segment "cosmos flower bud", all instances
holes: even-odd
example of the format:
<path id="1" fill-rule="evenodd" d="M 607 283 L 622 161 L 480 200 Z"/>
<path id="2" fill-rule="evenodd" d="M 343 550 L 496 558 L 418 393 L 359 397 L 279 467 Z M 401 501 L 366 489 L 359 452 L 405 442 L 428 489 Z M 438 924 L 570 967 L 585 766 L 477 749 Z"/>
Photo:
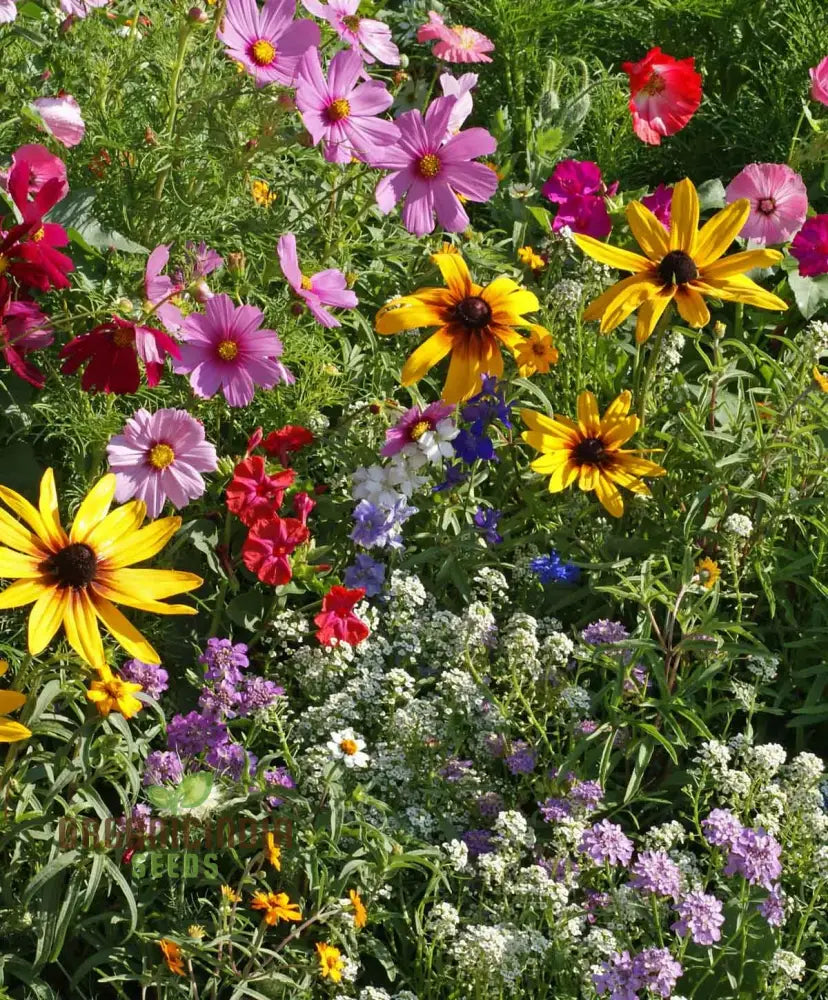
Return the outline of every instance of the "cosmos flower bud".
<path id="1" fill-rule="evenodd" d="M 231 273 L 239 274 L 243 272 L 246 265 L 246 258 L 244 252 L 232 252 L 227 255 L 227 266 Z"/>
<path id="2" fill-rule="evenodd" d="M 206 13 L 201 7 L 193 6 L 188 12 L 187 16 L 188 20 L 196 24 L 203 24 L 207 22 L 208 18 Z"/>

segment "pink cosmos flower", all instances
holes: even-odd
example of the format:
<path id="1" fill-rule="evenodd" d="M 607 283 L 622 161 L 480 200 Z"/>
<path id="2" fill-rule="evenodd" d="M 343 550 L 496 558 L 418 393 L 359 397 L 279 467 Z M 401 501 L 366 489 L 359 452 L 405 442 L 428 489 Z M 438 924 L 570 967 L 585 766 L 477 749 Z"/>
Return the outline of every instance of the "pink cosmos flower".
<path id="1" fill-rule="evenodd" d="M 0 0 L 0 23 L 11 23 L 17 18 L 17 9 L 15 0 Z"/>
<path id="2" fill-rule="evenodd" d="M 806 217 L 808 205 L 807 191 L 800 175 L 784 164 L 766 163 L 752 163 L 747 166 L 731 181 L 726 190 L 727 204 L 744 197 L 750 201 L 751 211 L 740 235 L 764 245 L 784 242 L 791 238 L 801 227 Z"/>
<path id="3" fill-rule="evenodd" d="M 375 117 L 390 108 L 393 98 L 383 82 L 372 80 L 356 84 L 363 71 L 362 59 L 355 50 L 342 50 L 334 55 L 329 65 L 327 82 L 322 70 L 318 49 L 312 48 L 306 52 L 300 64 L 295 100 L 305 125 L 315 145 L 324 139 L 324 157 L 328 162 L 347 163 L 355 156 L 370 164 L 376 148 L 387 145 L 399 138 L 399 130 L 393 122 Z"/>
<path id="4" fill-rule="evenodd" d="M 812 99 L 828 106 L 828 56 L 825 56 L 816 67 L 809 69 L 809 74 L 812 82 L 810 93 Z"/>
<path id="5" fill-rule="evenodd" d="M 400 61 L 399 50 L 393 42 L 390 28 L 382 22 L 373 19 L 360 17 L 357 13 L 360 0 L 332 0 L 327 5 L 317 0 L 302 0 L 303 5 L 311 13 L 329 23 L 340 39 L 356 51 L 364 62 L 369 64 L 378 61 L 387 65 L 398 65 Z"/>
<path id="6" fill-rule="evenodd" d="M 673 188 L 662 183 L 660 183 L 652 194 L 642 197 L 641 203 L 652 212 L 667 230 L 669 230 L 671 213 L 671 208 Z"/>
<path id="7" fill-rule="evenodd" d="M 157 518 L 167 500 L 178 510 L 205 492 L 205 484 L 201 474 L 215 471 L 218 463 L 215 447 L 206 440 L 203 425 L 184 410 L 161 409 L 152 414 L 141 407 L 127 420 L 122 434 L 113 436 L 107 446 L 109 464 L 116 477 L 115 498 L 120 504 L 135 497 L 146 502 L 148 518 Z"/>
<path id="8" fill-rule="evenodd" d="M 622 63 L 622 69 L 629 75 L 630 89 L 629 109 L 632 115 L 634 133 L 646 144 L 660 145 L 662 137 L 671 135 L 684 128 L 700 105 L 702 96 L 701 77 L 695 70 L 693 57 L 677 60 L 654 46 L 641 61 Z"/>
<path id="9" fill-rule="evenodd" d="M 449 72 L 441 74 L 440 79 L 441 88 L 444 96 L 454 96 L 457 100 L 449 119 L 446 139 L 460 130 L 462 126 L 473 110 L 473 99 L 471 93 L 478 81 L 478 75 L 473 73 L 466 73 L 459 77 L 455 77 Z"/>
<path id="10" fill-rule="evenodd" d="M 176 332 L 180 330 L 184 321 L 180 309 L 169 300 L 183 287 L 178 283 L 174 283 L 170 277 L 161 273 L 168 263 L 170 244 L 162 245 L 155 248 L 147 259 L 144 286 L 148 306 L 154 307 L 153 311 L 169 331 Z"/>
<path id="11" fill-rule="evenodd" d="M 227 46 L 226 53 L 230 58 L 242 64 L 248 73 L 253 76 L 258 88 L 274 82 L 289 86 L 293 86 L 300 59 L 307 50 L 320 44 L 319 26 L 307 19 L 293 20 L 296 8 L 296 0 L 267 0 L 261 11 L 255 0 L 228 0 L 223 26 L 217 35 Z"/>
<path id="12" fill-rule="evenodd" d="M 449 457 L 454 453 L 450 442 L 458 433 L 456 425 L 450 418 L 455 409 L 455 405 L 435 402 L 422 409 L 417 405 L 413 406 L 402 415 L 395 425 L 386 431 L 386 440 L 380 453 L 383 457 L 390 457 L 401 452 L 414 453 L 421 451 L 432 461 L 437 461 L 441 457 Z"/>
<path id="13" fill-rule="evenodd" d="M 406 196 L 402 216 L 404 226 L 417 237 L 433 231 L 435 211 L 441 227 L 451 232 L 460 232 L 469 226 L 469 219 L 458 196 L 483 203 L 494 195 L 498 181 L 495 172 L 483 164 L 472 162 L 476 157 L 493 154 L 497 143 L 489 131 L 478 127 L 463 131 L 444 142 L 449 120 L 457 99 L 443 96 L 431 102 L 424 119 L 419 110 L 407 111 L 397 119 L 401 137 L 396 143 L 379 152 L 373 165 L 393 171 L 377 185 L 375 196 L 381 211 L 387 214 L 402 197 Z"/>
<path id="14" fill-rule="evenodd" d="M 40 204 L 41 214 L 45 214 L 69 192 L 66 166 L 62 160 L 40 144 L 30 144 L 19 147 L 12 155 L 11 168 L 0 176 L 0 186 L 7 191 L 11 174 L 19 164 L 24 163 L 27 168 L 22 172 L 28 177 L 25 195 L 18 194 L 15 199 L 20 198 L 22 204 L 37 199 L 42 189 L 49 183 L 50 205 Z"/>
<path id="15" fill-rule="evenodd" d="M 82 19 L 86 17 L 93 9 L 102 7 L 107 5 L 110 0 L 59 0 L 59 5 L 62 11 L 71 17 Z"/>
<path id="16" fill-rule="evenodd" d="M 356 307 L 358 300 L 356 294 L 348 289 L 346 279 L 342 272 L 337 269 L 329 269 L 308 277 L 304 276 L 299 268 L 295 235 L 291 233 L 285 233 L 280 237 L 278 245 L 278 254 L 280 266 L 294 293 L 303 300 L 314 317 L 321 325 L 328 328 L 339 327 L 341 323 L 323 306 L 331 306 L 350 309 Z"/>
<path id="17" fill-rule="evenodd" d="M 34 100 L 31 105 L 41 118 L 45 127 L 50 134 L 67 148 L 75 146 L 81 142 L 85 134 L 85 126 L 78 103 L 72 96 L 65 94 L 54 97 L 44 97 Z"/>
<path id="18" fill-rule="evenodd" d="M 10 287 L 5 278 L 0 278 L 0 352 L 13 372 L 36 388 L 42 388 L 45 384 L 45 378 L 40 370 L 30 363 L 27 358 L 28 353 L 45 348 L 53 342 L 53 334 L 47 317 L 32 303 L 21 301 L 12 301 Z"/>
<path id="19" fill-rule="evenodd" d="M 813 277 L 828 273 L 828 214 L 820 214 L 807 220 L 791 244 L 790 251 L 799 263 L 799 273 L 803 276 Z"/>
<path id="20" fill-rule="evenodd" d="M 465 26 L 447 26 L 441 16 L 433 11 L 429 11 L 429 21 L 418 29 L 417 41 L 421 43 L 431 40 L 438 41 L 432 50 L 434 56 L 447 62 L 467 63 L 472 62 L 492 62 L 491 58 L 486 53 L 493 51 L 495 46 L 489 38 L 476 30 Z"/>

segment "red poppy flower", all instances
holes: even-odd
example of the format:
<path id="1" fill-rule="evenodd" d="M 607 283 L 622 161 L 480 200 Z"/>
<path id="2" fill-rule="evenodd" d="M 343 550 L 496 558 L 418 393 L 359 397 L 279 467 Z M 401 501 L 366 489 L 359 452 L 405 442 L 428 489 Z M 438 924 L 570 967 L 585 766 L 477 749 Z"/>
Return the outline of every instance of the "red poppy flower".
<path id="1" fill-rule="evenodd" d="M 309 539 L 310 534 L 306 526 L 298 519 L 275 516 L 267 520 L 260 520 L 253 525 L 242 547 L 242 558 L 245 566 L 263 582 L 275 586 L 283 585 L 289 582 L 292 576 L 292 568 L 288 558 L 297 547 Z"/>
<path id="2" fill-rule="evenodd" d="M 701 76 L 694 70 L 694 57 L 678 60 L 661 52 L 658 46 L 649 51 L 643 59 L 636 63 L 624 62 L 621 67 L 629 75 L 631 92 L 629 107 L 632 113 L 634 133 L 645 143 L 656 145 L 660 144 L 662 136 L 672 135 L 685 127 L 701 103 Z"/>
<path id="3" fill-rule="evenodd" d="M 288 456 L 313 442 L 315 438 L 312 432 L 302 426 L 294 425 L 287 425 L 283 428 L 270 432 L 263 442 L 264 449 L 270 454 L 278 457 L 280 462 L 284 467 L 289 464 Z"/>
<path id="4" fill-rule="evenodd" d="M 81 383 L 83 390 L 122 394 L 135 393 L 140 385 L 139 357 L 145 362 L 147 383 L 151 388 L 158 384 L 163 368 L 164 358 L 168 354 L 175 358 L 181 357 L 175 341 L 161 331 L 113 316 L 111 321 L 98 326 L 88 333 L 75 338 L 61 349 L 59 357 L 65 361 L 60 370 L 68 374 L 74 374 L 85 362 L 89 362 L 84 372 Z"/>
<path id="5" fill-rule="evenodd" d="M 314 621 L 318 628 L 316 635 L 321 644 L 328 646 L 333 645 L 335 639 L 352 645 L 357 645 L 369 636 L 370 631 L 366 623 L 353 613 L 354 606 L 365 597 L 365 588 L 349 589 L 339 586 L 333 586 L 323 599 L 321 612 L 314 617 Z"/>
<path id="6" fill-rule="evenodd" d="M 239 463 L 234 470 L 234 476 L 226 490 L 227 508 L 238 516 L 245 525 L 252 527 L 257 521 L 273 517 L 281 506 L 286 488 L 291 486 L 296 476 L 292 469 L 286 469 L 274 475 L 268 475 L 265 460 L 260 456 L 251 456 Z"/>

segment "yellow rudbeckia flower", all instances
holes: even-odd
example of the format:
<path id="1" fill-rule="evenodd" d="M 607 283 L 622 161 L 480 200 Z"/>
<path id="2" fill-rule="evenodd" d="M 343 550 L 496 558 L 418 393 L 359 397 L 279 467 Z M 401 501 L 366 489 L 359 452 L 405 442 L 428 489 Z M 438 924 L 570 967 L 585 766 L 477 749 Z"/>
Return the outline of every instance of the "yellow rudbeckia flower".
<path id="1" fill-rule="evenodd" d="M 26 700 L 25 695 L 18 691 L 2 690 L 0 694 L 0 743 L 16 742 L 31 737 L 31 731 L 26 727 L 15 721 L 5 718 L 9 713 L 17 710 L 22 707 Z M 7 673 L 8 665 L 6 660 L 0 660 L 0 677 Z"/>
<path id="2" fill-rule="evenodd" d="M 639 343 L 647 340 L 667 306 L 674 300 L 681 316 L 691 327 L 702 327 L 709 322 L 710 314 L 703 296 L 742 303 L 771 310 L 787 310 L 787 303 L 746 277 L 744 271 L 777 263 L 783 257 L 779 251 L 766 249 L 743 251 L 727 257 L 723 255 L 742 228 L 750 212 L 750 201 L 741 198 L 717 213 L 699 230 L 699 202 L 695 187 L 688 178 L 675 185 L 672 198 L 669 234 L 650 210 L 639 202 L 631 201 L 626 210 L 627 220 L 633 235 L 646 256 L 614 247 L 583 234 L 574 234 L 574 240 L 585 253 L 600 262 L 633 274 L 611 287 L 591 303 L 584 312 L 584 320 L 600 320 L 600 333 L 610 333 L 638 308 L 636 339 Z"/>
<path id="3" fill-rule="evenodd" d="M 147 510 L 143 501 L 132 501 L 109 512 L 117 482 L 113 474 L 104 475 L 82 501 L 68 534 L 61 525 L 53 471 L 48 468 L 42 477 L 37 508 L 15 491 L 0 485 L 0 498 L 24 523 L 17 521 L 0 507 L 0 577 L 16 580 L 0 594 L 0 611 L 33 604 L 28 623 L 28 651 L 35 656 L 43 651 L 63 623 L 67 640 L 80 657 L 100 671 L 107 670 L 98 618 L 129 655 L 148 663 L 160 663 L 158 653 L 116 607 L 115 603 L 158 614 L 195 614 L 197 609 L 184 605 L 162 603 L 163 598 L 195 589 L 203 582 L 199 576 L 187 572 L 128 568 L 159 553 L 180 526 L 180 517 L 161 518 L 141 528 Z"/>
<path id="4" fill-rule="evenodd" d="M 577 422 L 559 414 L 552 418 L 531 410 L 521 410 L 521 417 L 529 428 L 521 437 L 543 455 L 531 463 L 533 471 L 550 476 L 549 492 L 560 492 L 577 481 L 582 491 L 594 491 L 605 509 L 614 517 L 621 517 L 624 508 L 618 485 L 636 493 L 649 496 L 649 489 L 640 476 L 665 476 L 666 470 L 655 463 L 641 457 L 637 451 L 620 449 L 636 432 L 640 423 L 638 416 L 628 416 L 632 397 L 629 391 L 622 392 L 600 417 L 595 396 L 587 390 L 578 396 Z"/>
<path id="5" fill-rule="evenodd" d="M 530 327 L 535 325 L 523 315 L 539 309 L 538 298 L 506 276 L 499 277 L 485 287 L 474 283 L 464 259 L 458 253 L 436 253 L 432 257 L 447 284 L 446 288 L 425 287 L 407 296 L 397 297 L 378 311 L 375 321 L 376 330 L 381 334 L 393 334 L 420 327 L 437 326 L 438 330 L 410 355 L 402 370 L 401 383 L 405 387 L 416 382 L 450 353 L 451 358 L 442 397 L 446 403 L 457 403 L 480 391 L 482 375 L 503 375 L 502 344 L 513 351 L 524 341 L 514 328 L 520 326 Z"/>

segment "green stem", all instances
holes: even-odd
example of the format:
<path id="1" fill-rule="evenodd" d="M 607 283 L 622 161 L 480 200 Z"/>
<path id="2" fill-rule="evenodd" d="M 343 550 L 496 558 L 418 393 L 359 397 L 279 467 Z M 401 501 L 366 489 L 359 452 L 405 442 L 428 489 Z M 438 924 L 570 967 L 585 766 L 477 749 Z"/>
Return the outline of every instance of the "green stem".
<path id="1" fill-rule="evenodd" d="M 170 82 L 169 94 L 170 106 L 166 126 L 167 139 L 170 144 L 173 138 L 178 106 L 178 89 L 189 39 L 194 25 L 190 18 L 186 19 L 179 32 L 177 53 Z M 156 185 L 154 196 L 156 201 L 160 201 L 171 167 L 170 163 L 159 175 Z"/>
<path id="2" fill-rule="evenodd" d="M 794 152 L 800 129 L 805 117 L 806 109 L 804 103 L 797 122 L 792 138 L 786 162 L 790 166 L 792 163 Z"/>
<path id="3" fill-rule="evenodd" d="M 225 568 L 225 574 L 218 593 L 207 637 L 215 637 L 225 605 L 227 591 L 229 584 L 229 571 Z M 229 560 L 229 547 L 232 530 L 232 515 L 228 509 L 225 518 L 221 544 L 228 560 Z"/>
<path id="4" fill-rule="evenodd" d="M 671 317 L 671 307 L 668 307 L 659 321 L 654 332 L 655 341 L 651 349 L 638 397 L 638 416 L 640 423 L 640 429 L 644 428 L 647 392 L 660 353 L 664 335 L 669 325 Z"/>
<path id="5" fill-rule="evenodd" d="M 733 333 L 734 339 L 741 340 L 743 332 L 744 308 L 744 304 L 738 301 L 735 305 L 734 332 Z"/>

